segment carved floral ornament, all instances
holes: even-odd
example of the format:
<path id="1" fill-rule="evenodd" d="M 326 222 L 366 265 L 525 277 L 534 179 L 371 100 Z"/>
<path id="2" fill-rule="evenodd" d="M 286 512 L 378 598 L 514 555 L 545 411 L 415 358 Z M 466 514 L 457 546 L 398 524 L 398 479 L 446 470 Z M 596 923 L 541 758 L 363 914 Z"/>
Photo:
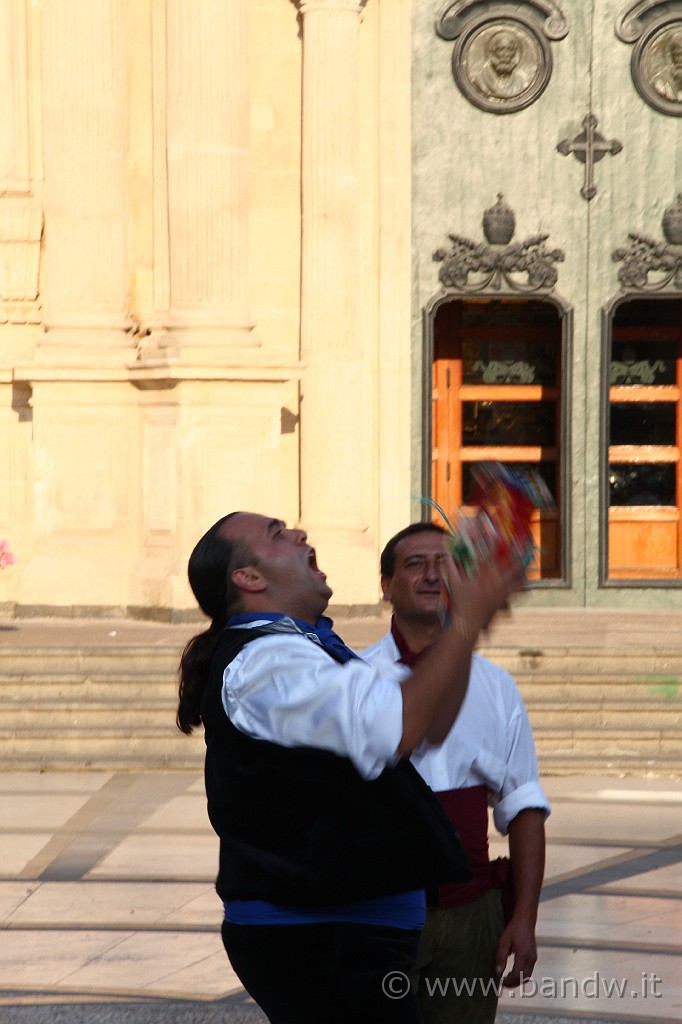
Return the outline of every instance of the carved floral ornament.
<path id="1" fill-rule="evenodd" d="M 635 233 L 629 233 L 630 245 L 626 248 L 620 248 L 614 251 L 612 259 L 623 264 L 618 271 L 618 277 L 624 291 L 650 292 L 667 290 L 682 292 L 682 193 L 677 199 L 664 213 L 662 224 L 665 241 L 657 240 Z M 655 275 L 650 281 L 650 275 Z"/>
<path id="2" fill-rule="evenodd" d="M 631 74 L 637 91 L 650 106 L 662 113 L 682 117 L 682 0 L 638 0 L 629 4 L 616 20 L 615 33 L 620 40 L 629 44 L 635 43 L 631 60 Z"/>
<path id="3" fill-rule="evenodd" d="M 549 292 L 557 282 L 558 274 L 555 264 L 564 260 L 564 253 L 560 249 L 548 250 L 545 245 L 548 235 L 533 236 L 520 243 L 510 244 L 515 228 L 515 218 L 513 210 L 503 202 L 503 196 L 499 194 L 496 204 L 483 214 L 483 228 L 487 244 L 473 241 L 462 236 L 450 234 L 451 250 L 439 249 L 433 254 L 434 261 L 442 263 L 438 277 L 444 288 L 463 293 L 480 293 L 487 290 L 498 292 L 505 287 L 516 293 Z"/>
<path id="4" fill-rule="evenodd" d="M 435 24 L 437 34 L 443 39 L 455 41 L 452 59 L 453 76 L 459 89 L 470 102 L 481 109 L 498 113 L 510 113 L 527 107 L 539 97 L 548 84 L 552 69 L 552 58 L 548 40 L 560 40 L 568 34 L 568 23 L 559 6 L 554 0 L 530 0 L 522 6 L 496 3 L 492 0 L 450 0 L 440 8 Z"/>

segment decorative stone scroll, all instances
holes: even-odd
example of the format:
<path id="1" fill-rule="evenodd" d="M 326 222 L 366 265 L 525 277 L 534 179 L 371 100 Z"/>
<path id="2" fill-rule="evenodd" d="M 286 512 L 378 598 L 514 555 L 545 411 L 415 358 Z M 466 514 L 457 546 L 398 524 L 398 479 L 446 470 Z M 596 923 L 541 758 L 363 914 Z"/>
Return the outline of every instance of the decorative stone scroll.
<path id="1" fill-rule="evenodd" d="M 436 30 L 445 39 L 454 39 L 465 27 L 469 9 L 483 5 L 483 0 L 450 0 L 441 7 L 436 19 Z M 555 0 L 529 0 L 526 6 L 536 8 L 538 12 L 545 15 L 546 19 L 543 25 L 543 31 L 547 38 L 554 40 L 561 40 L 568 34 L 569 26 L 566 18 Z"/>
<path id="2" fill-rule="evenodd" d="M 682 292 L 682 193 L 675 203 L 665 211 L 662 223 L 665 241 L 658 240 L 636 233 L 629 233 L 630 247 L 616 249 L 612 255 L 613 261 L 623 263 L 618 272 L 618 277 L 622 287 L 625 291 L 650 292 L 659 292 L 665 290 L 672 292 Z M 650 275 L 659 275 L 654 277 L 650 281 Z"/>
<path id="3" fill-rule="evenodd" d="M 438 249 L 433 255 L 433 261 L 442 263 L 439 273 L 439 279 L 444 288 L 464 293 L 499 292 L 505 287 L 516 293 L 550 292 L 557 282 L 558 274 L 555 264 L 564 260 L 564 252 L 558 249 L 548 250 L 545 245 L 548 235 L 533 236 L 520 243 L 510 244 L 515 226 L 514 212 L 504 202 L 500 193 L 496 204 L 483 214 L 484 235 L 488 244 L 473 241 L 463 236 L 450 234 L 451 250 Z"/>
<path id="4" fill-rule="evenodd" d="M 678 0 L 639 0 L 629 4 L 616 20 L 615 30 L 617 37 L 627 44 L 635 43 L 631 61 L 631 74 L 637 91 L 648 104 L 662 113 L 674 116 L 682 116 L 682 2 Z"/>
<path id="5" fill-rule="evenodd" d="M 568 23 L 558 4 L 550 0 L 532 0 L 523 6 L 497 5 L 476 0 L 451 0 L 441 8 L 436 18 L 435 29 L 440 38 L 455 41 L 452 60 L 453 75 L 458 88 L 471 103 L 483 110 L 499 113 L 510 113 L 527 107 L 539 97 L 548 84 L 552 69 L 552 58 L 548 40 L 563 39 L 568 32 Z"/>

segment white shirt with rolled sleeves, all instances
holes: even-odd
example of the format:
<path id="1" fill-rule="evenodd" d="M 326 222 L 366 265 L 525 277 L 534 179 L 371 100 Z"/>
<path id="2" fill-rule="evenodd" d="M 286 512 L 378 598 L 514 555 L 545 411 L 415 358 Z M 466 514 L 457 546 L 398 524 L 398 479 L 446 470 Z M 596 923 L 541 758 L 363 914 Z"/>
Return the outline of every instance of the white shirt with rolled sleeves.
<path id="1" fill-rule="evenodd" d="M 515 682 L 506 670 L 474 653 L 467 692 L 458 716 L 443 744 L 436 747 L 423 743 L 411 756 L 418 771 L 435 792 L 486 785 L 495 826 L 502 835 L 507 835 L 510 823 L 522 810 L 541 809 L 547 817 L 552 809 L 539 781 L 538 765 L 532 730 L 524 704 Z M 362 653 L 362 658 L 372 663 L 383 674 L 385 667 L 399 659 L 400 653 L 391 632 Z"/>
<path id="2" fill-rule="evenodd" d="M 223 707 L 232 724 L 247 735 L 288 747 L 306 746 L 324 749 L 349 758 L 365 779 L 377 778 L 385 767 L 396 764 L 403 729 L 401 682 L 410 672 L 405 666 L 388 662 L 374 666 L 359 658 L 340 664 L 306 634 L 294 627 L 290 633 L 280 630 L 250 641 L 224 670 L 222 692 Z M 272 624 L 253 621 L 242 629 Z"/>

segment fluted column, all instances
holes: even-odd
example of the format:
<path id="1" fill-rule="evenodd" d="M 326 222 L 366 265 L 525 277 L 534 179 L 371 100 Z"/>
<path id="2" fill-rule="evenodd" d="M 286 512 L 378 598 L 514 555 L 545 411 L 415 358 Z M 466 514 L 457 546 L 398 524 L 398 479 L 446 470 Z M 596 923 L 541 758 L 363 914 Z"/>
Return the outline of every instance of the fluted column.
<path id="1" fill-rule="evenodd" d="M 155 238 L 154 325 L 171 329 L 182 346 L 227 346 L 253 343 L 248 290 L 248 154 L 249 146 L 247 0 L 155 0 L 155 163 L 154 234 Z"/>
<path id="2" fill-rule="evenodd" d="M 363 364 L 361 276 L 363 262 L 360 241 L 359 50 L 360 14 L 364 4 L 355 0 L 303 0 L 299 3 L 303 29 L 302 245 L 301 353 L 305 368 L 302 384 L 301 431 L 301 521 L 313 537 L 333 575 L 336 600 L 343 603 L 353 600 L 353 581 L 343 577 L 349 570 L 348 547 L 362 542 L 370 525 L 372 443 L 366 429 L 373 394 Z"/>
<path id="3" fill-rule="evenodd" d="M 45 346 L 71 346 L 95 353 L 98 361 L 103 361 L 102 348 L 131 344 L 125 333 L 130 324 L 127 308 L 126 233 L 126 87 L 122 5 L 116 0 L 52 0 L 42 5 L 42 40 L 45 234 L 42 297 L 46 330 Z"/>

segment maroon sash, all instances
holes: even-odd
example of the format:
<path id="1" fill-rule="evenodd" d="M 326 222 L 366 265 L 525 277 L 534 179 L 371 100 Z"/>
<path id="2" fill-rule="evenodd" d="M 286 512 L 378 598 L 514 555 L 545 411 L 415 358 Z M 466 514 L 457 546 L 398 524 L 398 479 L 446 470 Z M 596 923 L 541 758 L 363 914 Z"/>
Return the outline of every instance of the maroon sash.
<path id="1" fill-rule="evenodd" d="M 500 887 L 505 923 L 510 920 L 513 910 L 513 881 L 508 857 L 498 858 L 492 863 L 489 858 L 488 831 L 488 794 L 486 786 L 480 785 L 437 792 L 437 796 L 457 830 L 463 848 L 471 865 L 473 876 L 471 880 L 463 883 L 451 883 L 440 886 L 438 896 L 438 908 L 448 908 L 463 905 L 477 899 L 494 887 Z M 393 620 L 391 631 L 399 651 L 401 663 L 411 666 L 418 661 L 421 653 L 415 654 L 409 647 Z"/>
<path id="2" fill-rule="evenodd" d="M 442 885 L 439 889 L 438 907 L 442 909 L 463 905 L 477 899 L 494 887 L 500 887 L 505 921 L 509 920 L 513 911 L 513 892 L 509 858 L 499 858 L 491 862 L 489 858 L 488 835 L 488 812 L 487 789 L 484 785 L 435 793 L 458 831 L 462 845 L 471 865 L 473 876 L 469 882 Z"/>

